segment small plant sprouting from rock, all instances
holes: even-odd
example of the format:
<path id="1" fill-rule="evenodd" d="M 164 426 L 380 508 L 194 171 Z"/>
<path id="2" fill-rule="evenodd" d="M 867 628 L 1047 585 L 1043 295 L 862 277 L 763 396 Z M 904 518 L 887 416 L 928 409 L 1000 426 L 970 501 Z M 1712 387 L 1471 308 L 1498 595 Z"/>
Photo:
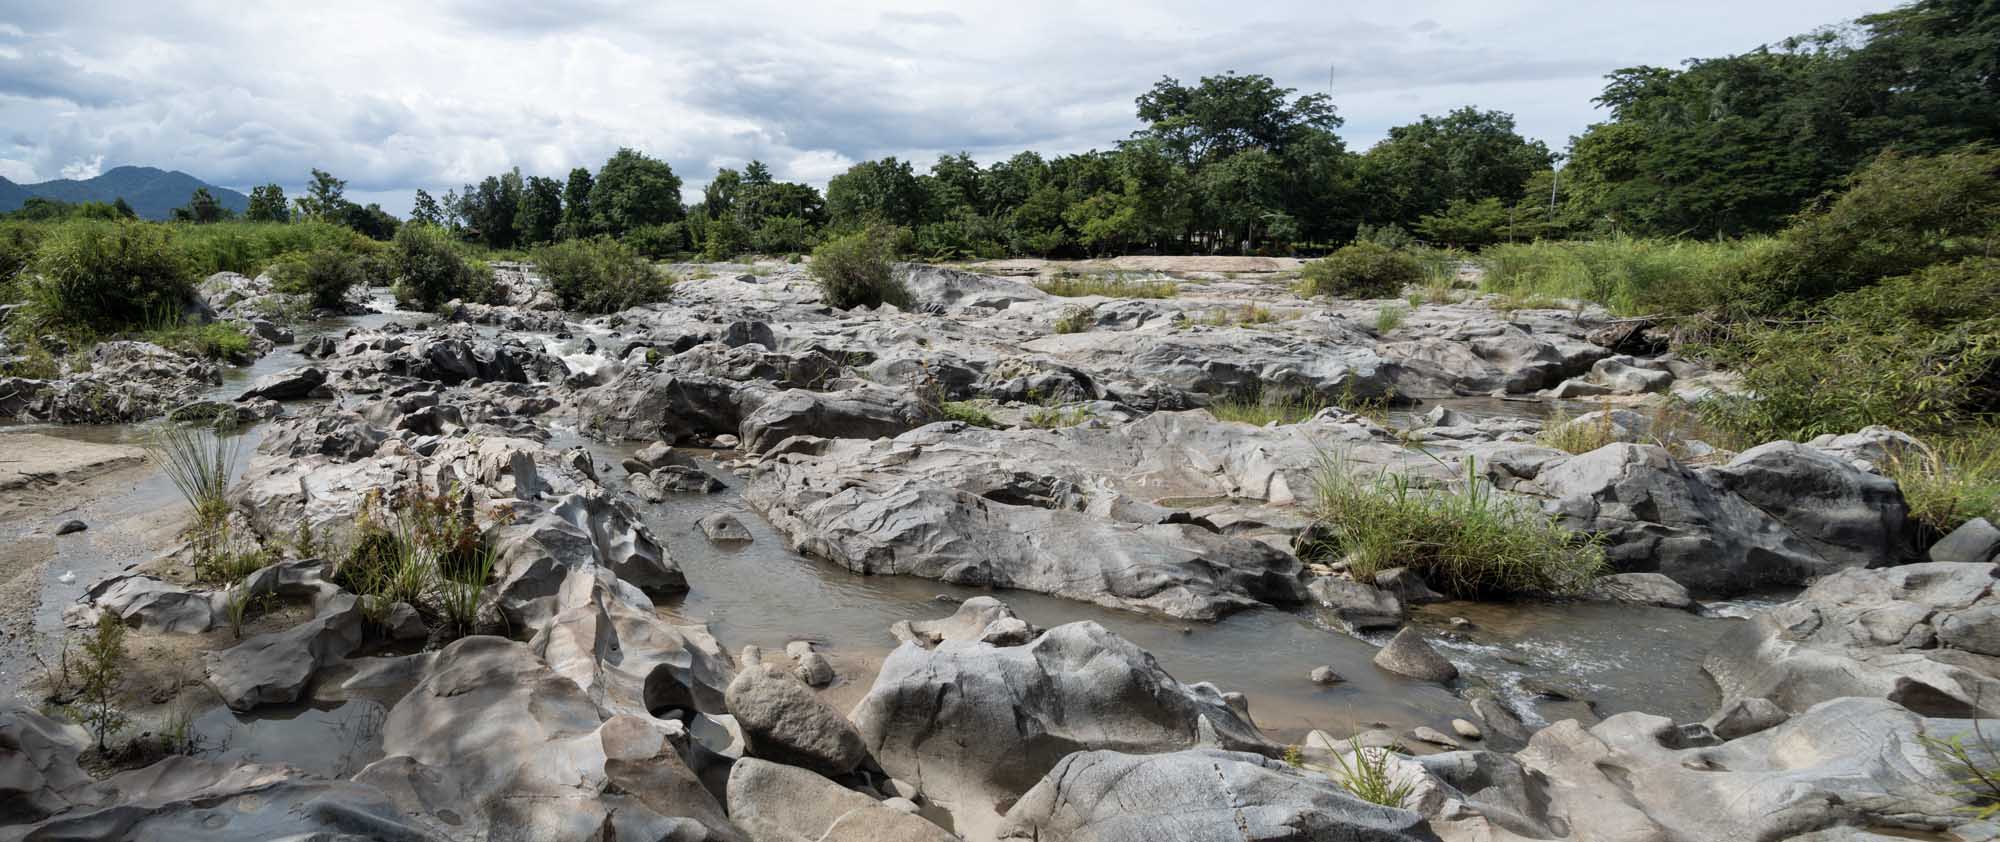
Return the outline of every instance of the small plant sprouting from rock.
<path id="1" fill-rule="evenodd" d="M 1000 426 L 984 408 L 976 403 L 965 401 L 948 401 L 940 404 L 940 411 L 946 419 L 963 422 L 971 426 L 987 428 L 996 428 Z"/>
<path id="2" fill-rule="evenodd" d="M 1054 328 L 1057 334 L 1072 334 L 1088 331 L 1094 323 L 1095 318 L 1094 309 L 1084 305 L 1072 305 L 1065 307 L 1055 323 Z"/>
<path id="3" fill-rule="evenodd" d="M 1390 750 L 1364 748 L 1356 737 L 1349 740 L 1350 753 L 1344 755 L 1335 754 L 1339 768 L 1333 772 L 1334 780 L 1344 789 L 1361 800 L 1387 807 L 1402 809 L 1414 790 L 1413 783 L 1396 780 L 1390 769 Z"/>
<path id="4" fill-rule="evenodd" d="M 1300 746 L 1296 744 L 1291 744 L 1286 746 L 1282 759 L 1284 763 L 1293 768 L 1302 768 L 1304 764 L 1303 754 Z"/>
<path id="5" fill-rule="evenodd" d="M 128 717 L 119 706 L 117 697 L 124 678 L 124 641 L 126 629 L 122 621 L 113 613 L 105 612 L 100 615 L 93 633 L 84 642 L 79 675 L 80 692 L 78 702 L 81 723 L 92 733 L 99 751 L 105 750 L 107 738 L 124 727 Z"/>
<path id="6" fill-rule="evenodd" d="M 1949 783 L 1944 789 L 1946 795 L 1972 804 L 1965 809 L 1979 821 L 1986 821 L 2000 813 L 2000 750 L 1984 735 L 1978 717 L 1971 720 L 1974 744 L 1968 747 L 1963 734 L 1942 738 L 1919 734 L 1919 739 L 1925 748 L 1945 770 Z"/>
<path id="7" fill-rule="evenodd" d="M 192 755 L 197 747 L 197 740 L 193 728 L 194 710 L 192 704 L 184 702 L 174 706 L 166 715 L 160 727 L 159 738 L 162 749 L 169 754 Z"/>
<path id="8" fill-rule="evenodd" d="M 1378 310 L 1375 322 L 1375 329 L 1378 334 L 1386 334 L 1395 330 L 1403 324 L 1409 312 L 1406 308 L 1393 304 L 1384 304 Z"/>

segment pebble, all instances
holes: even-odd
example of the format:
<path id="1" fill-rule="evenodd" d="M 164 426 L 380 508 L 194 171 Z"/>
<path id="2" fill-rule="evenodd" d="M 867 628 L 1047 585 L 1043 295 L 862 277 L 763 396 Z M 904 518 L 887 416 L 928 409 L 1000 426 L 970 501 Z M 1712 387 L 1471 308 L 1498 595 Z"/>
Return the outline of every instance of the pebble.
<path id="1" fill-rule="evenodd" d="M 1427 726 L 1419 726 L 1412 730 L 1411 735 L 1415 739 L 1423 742 L 1455 749 L 1460 747 L 1458 741 L 1438 731 Z"/>
<path id="2" fill-rule="evenodd" d="M 1310 680 L 1316 685 L 1330 685 L 1340 683 L 1344 681 L 1343 677 L 1338 674 L 1328 666 L 1314 667 L 1310 674 Z"/>
<path id="3" fill-rule="evenodd" d="M 1483 733 L 1477 725 L 1465 719 L 1458 718 L 1452 720 L 1450 724 L 1453 731 L 1463 738 L 1474 740 L 1483 739 Z"/>
<path id="4" fill-rule="evenodd" d="M 78 532 L 84 531 L 89 528 L 86 523 L 80 520 L 73 519 L 64 522 L 56 528 L 55 534 L 59 536 L 72 534 Z"/>

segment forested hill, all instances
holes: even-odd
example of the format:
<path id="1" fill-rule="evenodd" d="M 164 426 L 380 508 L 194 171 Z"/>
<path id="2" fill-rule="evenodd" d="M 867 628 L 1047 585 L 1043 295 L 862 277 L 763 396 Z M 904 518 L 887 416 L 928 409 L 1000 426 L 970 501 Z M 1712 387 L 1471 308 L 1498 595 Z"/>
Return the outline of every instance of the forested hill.
<path id="1" fill-rule="evenodd" d="M 18 186 L 10 182 L 0 183 L 0 213 L 16 210 L 30 197 L 36 196 L 73 205 L 88 202 L 110 203 L 122 197 L 141 218 L 160 220 L 171 219 L 173 209 L 188 205 L 194 190 L 205 188 L 227 209 L 239 214 L 247 210 L 248 200 L 244 194 L 208 184 L 186 173 L 139 166 L 120 166 L 89 179 L 64 179 Z"/>

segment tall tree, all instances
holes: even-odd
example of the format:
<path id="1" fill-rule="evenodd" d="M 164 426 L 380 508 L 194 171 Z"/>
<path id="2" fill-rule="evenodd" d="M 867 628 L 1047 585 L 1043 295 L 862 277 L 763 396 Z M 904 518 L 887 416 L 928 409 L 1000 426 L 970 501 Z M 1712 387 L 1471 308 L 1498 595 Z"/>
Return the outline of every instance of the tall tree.
<path id="1" fill-rule="evenodd" d="M 197 224 L 208 224 L 221 221 L 229 216 L 230 212 L 220 204 L 219 200 L 205 187 L 199 187 L 194 190 L 187 206 L 173 210 L 173 217 L 179 221 L 188 221 Z"/>
<path id="2" fill-rule="evenodd" d="M 564 185 L 551 178 L 535 176 L 526 179 L 513 224 L 522 245 L 536 245 L 551 242 L 556 239 L 557 229 L 562 220 L 561 193 Z"/>
<path id="3" fill-rule="evenodd" d="M 421 224 L 443 227 L 446 223 L 446 215 L 436 199 L 423 189 L 416 189 L 411 214 L 411 221 Z"/>
<path id="4" fill-rule="evenodd" d="M 830 180 L 825 196 L 832 226 L 843 229 L 858 229 L 874 224 L 914 227 L 920 221 L 924 199 L 922 189 L 909 163 L 890 157 L 877 161 L 863 161 Z"/>
<path id="5" fill-rule="evenodd" d="M 628 148 L 622 148 L 605 163 L 596 176 L 588 200 L 594 218 L 604 232 L 617 235 L 641 226 L 677 222 L 686 215 L 680 193 L 682 182 L 667 163 L 644 155 Z"/>
<path id="6" fill-rule="evenodd" d="M 302 215 L 311 218 L 332 218 L 338 215 L 345 203 L 344 192 L 347 182 L 317 168 L 310 170 L 311 180 L 307 188 L 307 195 L 297 200 Z"/>
<path id="7" fill-rule="evenodd" d="M 1510 113 L 1462 107 L 1441 117 L 1425 115 L 1416 123 L 1391 128 L 1388 137 L 1362 156 L 1362 170 L 1372 199 L 1380 201 L 1375 221 L 1411 224 L 1426 215 L 1441 212 L 1454 200 L 1475 202 L 1492 197 L 1510 205 L 1520 199 L 1530 175 L 1552 166 L 1552 156 L 1545 144 L 1520 136 Z"/>
<path id="8" fill-rule="evenodd" d="M 589 197 L 593 187 L 593 176 L 587 168 L 578 167 L 572 169 L 568 175 L 563 192 L 563 216 L 560 228 L 560 237 L 564 239 L 578 238 L 588 235 L 592 229 L 592 215 Z"/>
<path id="9" fill-rule="evenodd" d="M 252 188 L 244 216 L 246 220 L 257 222 L 288 222 L 290 218 L 290 208 L 282 187 L 274 183 Z"/>

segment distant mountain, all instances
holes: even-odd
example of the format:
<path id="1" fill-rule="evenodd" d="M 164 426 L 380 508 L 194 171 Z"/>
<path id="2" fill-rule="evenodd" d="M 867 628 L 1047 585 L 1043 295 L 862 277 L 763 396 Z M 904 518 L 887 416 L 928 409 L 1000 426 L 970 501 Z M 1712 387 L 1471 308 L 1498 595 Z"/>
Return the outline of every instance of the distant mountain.
<path id="1" fill-rule="evenodd" d="M 33 194 L 26 189 L 4 177 L 0 177 L 0 211 L 12 210 L 19 207 L 28 198 Z"/>
<path id="2" fill-rule="evenodd" d="M 89 179 L 78 180 L 64 179 L 26 185 L 0 184 L 0 211 L 16 210 L 31 195 L 71 203 L 91 201 L 111 202 L 122 196 L 143 219 L 168 219 L 174 208 L 187 206 L 196 188 L 207 187 L 223 206 L 239 214 L 247 209 L 248 200 L 245 194 L 208 184 L 186 173 L 148 167 L 120 166 Z"/>

